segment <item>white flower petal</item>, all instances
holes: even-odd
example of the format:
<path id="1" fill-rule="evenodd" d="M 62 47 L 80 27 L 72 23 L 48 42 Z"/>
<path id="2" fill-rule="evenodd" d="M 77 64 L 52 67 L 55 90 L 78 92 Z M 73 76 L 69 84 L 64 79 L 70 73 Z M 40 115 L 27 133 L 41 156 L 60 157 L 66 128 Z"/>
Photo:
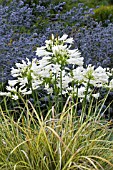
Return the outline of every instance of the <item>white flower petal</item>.
<path id="1" fill-rule="evenodd" d="M 14 100 L 18 100 L 18 96 L 15 94 L 16 95 L 12 95 L 12 99 Z"/>
<path id="2" fill-rule="evenodd" d="M 8 84 L 11 86 L 15 86 L 18 82 L 18 80 L 8 80 Z"/>
<path id="3" fill-rule="evenodd" d="M 0 92 L 0 96 L 9 96 L 10 98 L 11 94 L 10 92 L 9 92 Z"/>
<path id="4" fill-rule="evenodd" d="M 65 34 L 60 38 L 58 39 L 61 41 L 63 41 L 67 39 L 68 35 L 66 34 Z"/>
<path id="5" fill-rule="evenodd" d="M 92 94 L 92 96 L 96 99 L 98 99 L 100 95 L 99 93 L 95 93 L 97 94 Z"/>

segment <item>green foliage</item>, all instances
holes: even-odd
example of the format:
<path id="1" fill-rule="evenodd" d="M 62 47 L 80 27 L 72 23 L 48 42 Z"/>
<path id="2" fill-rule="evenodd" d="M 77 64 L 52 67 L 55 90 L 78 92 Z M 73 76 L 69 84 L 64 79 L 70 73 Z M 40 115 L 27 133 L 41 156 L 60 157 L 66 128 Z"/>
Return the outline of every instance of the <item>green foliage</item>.
<path id="1" fill-rule="evenodd" d="M 113 20 L 113 6 L 112 5 L 110 6 L 102 6 L 94 10 L 95 15 L 94 13 L 93 18 L 94 18 L 98 21 L 106 22 L 104 21 L 108 19 L 112 22 Z"/>
<path id="2" fill-rule="evenodd" d="M 0 4 L 7 5 L 8 5 L 13 1 L 11 0 L 0 0 Z"/>
<path id="3" fill-rule="evenodd" d="M 112 0 L 78 0 L 79 3 L 83 3 L 89 7 L 93 7 L 94 8 L 99 5 L 99 6 L 106 5 L 112 4 L 111 3 Z"/>
<path id="4" fill-rule="evenodd" d="M 65 10 L 67 9 L 68 10 L 72 8 L 72 7 L 77 5 L 79 3 L 83 3 L 88 6 L 91 7 L 96 7 L 98 5 L 106 5 L 113 4 L 113 0 L 98 0 L 100 1 L 96 0 L 77 0 L 77 2 L 75 2 L 71 0 L 65 0 L 66 4 L 65 8 L 63 9 Z M 34 3 L 42 5 L 46 7 L 51 3 L 55 4 L 56 5 L 61 2 L 65 2 L 62 0 L 58 1 L 60 0 L 53 0 L 55 1 L 49 0 L 40 0 L 42 1 L 38 0 L 26 0 L 26 2 L 24 3 L 31 5 Z M 8 4 L 13 0 L 7 0 L 9 1 L 4 0 L 0 0 L 0 4 Z"/>
<path id="5" fill-rule="evenodd" d="M 25 103 L 25 107 L 21 107 L 21 113 L 19 118 L 15 123 L 15 120 L 9 116 L 8 117 L 8 112 L 4 112 L 1 108 L 0 110 L 1 114 L 0 121 L 0 169 L 5 170 L 13 170 L 11 169 L 20 170 L 34 170 L 38 169 L 43 170 L 71 170 L 69 169 L 76 170 L 82 169 L 89 170 L 108 170 L 106 169 L 113 170 L 113 148 L 112 141 L 109 139 L 112 138 L 112 130 L 108 128 L 108 124 L 104 121 L 103 122 L 97 117 L 87 118 L 82 125 L 77 117 L 72 114 L 73 106 L 68 99 L 61 113 L 57 113 L 53 106 L 51 110 L 49 110 L 45 119 L 37 113 L 33 106 L 27 101 Z M 26 112 L 26 117 L 22 115 Z"/>
<path id="6" fill-rule="evenodd" d="M 43 0 L 39 1 L 41 0 L 26 0 L 25 3 L 25 4 L 29 4 L 30 6 L 34 3 L 39 5 L 39 4 L 44 6 L 47 7 L 51 2 L 51 0 L 45 0 L 47 1 Z"/>

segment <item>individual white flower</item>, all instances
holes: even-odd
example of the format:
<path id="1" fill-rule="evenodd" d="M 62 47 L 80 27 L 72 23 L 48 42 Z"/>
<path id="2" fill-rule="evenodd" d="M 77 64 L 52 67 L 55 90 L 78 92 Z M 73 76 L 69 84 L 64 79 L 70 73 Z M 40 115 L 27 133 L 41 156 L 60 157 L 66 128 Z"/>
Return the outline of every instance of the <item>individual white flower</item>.
<path id="1" fill-rule="evenodd" d="M 50 85 L 45 83 L 45 85 L 44 89 L 47 90 L 48 94 L 52 94 L 53 92 L 53 88 L 48 86 Z"/>
<path id="2" fill-rule="evenodd" d="M 6 96 L 11 97 L 11 93 L 9 92 L 0 92 L 0 96 Z"/>
<path id="3" fill-rule="evenodd" d="M 53 88 L 51 87 L 47 89 L 46 89 L 48 93 L 48 94 L 52 94 L 53 92 Z"/>
<path id="4" fill-rule="evenodd" d="M 96 69 L 95 68 L 94 76 L 104 83 L 108 83 L 108 79 L 109 77 L 106 72 L 105 69 L 100 66 Z"/>
<path id="5" fill-rule="evenodd" d="M 8 80 L 8 84 L 12 87 L 16 85 L 18 82 L 18 80 Z"/>
<path id="6" fill-rule="evenodd" d="M 53 55 L 57 57 L 57 55 L 64 56 L 66 54 L 67 56 L 67 45 L 56 45 L 58 46 L 53 46 L 52 49 Z"/>
<path id="7" fill-rule="evenodd" d="M 51 64 L 51 69 L 50 69 L 52 73 L 56 73 L 57 74 L 61 71 L 60 66 L 60 65 L 56 63 L 57 64 Z"/>
<path id="8" fill-rule="evenodd" d="M 43 57 L 40 61 L 39 59 L 39 63 L 38 68 L 40 68 L 44 67 L 50 63 L 51 56 L 47 56 Z"/>
<path id="9" fill-rule="evenodd" d="M 75 59 L 74 57 L 72 58 L 67 59 L 68 64 L 72 64 L 82 66 L 83 64 L 83 58 L 82 57 L 78 58 L 77 59 L 75 55 Z"/>
<path id="10" fill-rule="evenodd" d="M 37 71 L 37 66 L 39 63 L 37 59 L 38 58 L 34 58 L 32 61 L 30 69 L 32 71 Z"/>
<path id="11" fill-rule="evenodd" d="M 47 50 L 51 51 L 51 47 L 53 46 L 53 40 L 47 40 L 45 41 Z"/>
<path id="12" fill-rule="evenodd" d="M 41 86 L 42 82 L 42 81 L 38 79 L 39 80 L 35 79 L 37 80 L 32 80 L 32 88 L 33 90 L 37 89 Z"/>
<path id="13" fill-rule="evenodd" d="M 60 38 L 58 39 L 61 41 L 65 41 L 67 39 L 68 35 L 66 34 L 65 34 Z"/>
<path id="14" fill-rule="evenodd" d="M 17 92 L 17 85 L 16 87 L 6 86 L 7 91 L 13 92 Z"/>
<path id="15" fill-rule="evenodd" d="M 62 89 L 62 94 L 64 95 L 68 93 L 69 93 L 67 89 Z M 58 94 L 61 95 L 61 93 Z"/>
<path id="16" fill-rule="evenodd" d="M 44 78 L 49 77 L 50 77 L 50 71 L 52 68 L 52 64 L 48 64 L 50 65 L 46 65 L 43 69 L 43 67 L 38 70 L 38 75 L 43 78 L 46 77 Z"/>
<path id="17" fill-rule="evenodd" d="M 27 64 L 27 62 L 26 61 L 22 59 L 22 64 L 26 66 Z M 27 59 L 27 58 L 26 57 L 26 59 Z"/>
<path id="18" fill-rule="evenodd" d="M 47 56 L 52 55 L 52 53 L 47 51 L 46 50 L 46 46 L 41 46 L 43 47 L 37 47 L 36 54 L 37 55 L 40 57 L 43 56 Z"/>
<path id="19" fill-rule="evenodd" d="M 71 92 L 73 93 L 74 92 L 77 96 L 79 98 L 84 98 L 85 96 L 86 95 L 86 99 L 89 100 L 89 94 L 91 93 L 91 89 L 89 87 L 87 93 L 87 94 L 85 94 L 87 87 L 86 86 L 82 86 L 79 88 L 75 86 L 74 89 L 75 90 Z"/>
<path id="20" fill-rule="evenodd" d="M 26 59 L 27 61 L 22 60 L 22 63 L 17 63 L 15 64 L 17 68 L 17 69 L 12 68 L 12 71 L 11 72 L 13 77 L 16 77 L 23 76 L 24 73 L 24 75 L 27 74 L 29 75 L 30 69 L 32 64 L 30 60 L 27 58 Z"/>
<path id="21" fill-rule="evenodd" d="M 85 96 L 84 92 L 86 91 L 86 87 L 82 87 L 81 85 L 81 87 L 77 89 L 77 93 L 78 91 L 77 96 L 80 98 L 84 98 Z"/>
<path id="22" fill-rule="evenodd" d="M 27 95 L 32 94 L 32 90 L 30 88 L 30 90 L 22 92 L 23 95 Z"/>
<path id="23" fill-rule="evenodd" d="M 93 86 L 97 87 L 101 87 L 106 84 L 108 84 L 108 82 L 109 76 L 107 74 L 105 69 L 100 66 L 98 68 L 94 70 L 93 74 L 92 74 L 94 78 L 95 79 L 90 81 L 90 82 Z"/>
<path id="24" fill-rule="evenodd" d="M 19 100 L 18 95 L 14 94 L 13 96 L 12 94 L 12 99 L 14 100 L 18 100 L 18 98 Z"/>
<path id="25" fill-rule="evenodd" d="M 81 65 L 80 67 L 76 67 L 78 68 L 72 70 L 73 76 L 74 81 L 80 82 L 84 80 L 84 75 L 86 71 Z"/>
<path id="26" fill-rule="evenodd" d="M 64 89 L 68 88 L 69 84 L 72 80 L 72 78 L 68 75 L 66 75 L 62 77 L 62 85 L 63 89 Z"/>
<path id="27" fill-rule="evenodd" d="M 67 62 L 70 64 L 75 64 L 81 66 L 83 65 L 83 57 L 81 57 L 81 53 L 77 50 L 79 49 L 74 49 L 76 50 L 68 50 L 69 56 L 71 58 L 67 59 Z"/>
<path id="28" fill-rule="evenodd" d="M 69 53 L 72 58 L 75 57 L 80 58 L 81 54 L 78 50 L 79 49 L 75 49 L 73 50 L 68 50 Z"/>
<path id="29" fill-rule="evenodd" d="M 23 69 L 27 67 L 27 66 L 31 64 L 31 63 L 28 58 L 26 58 L 27 62 L 23 60 L 22 59 L 22 63 L 18 63 L 14 64 L 16 65 L 18 69 Z"/>
<path id="30" fill-rule="evenodd" d="M 31 87 L 30 89 L 27 89 L 24 85 L 22 86 L 17 90 L 22 94 L 25 95 L 29 94 L 33 94 L 32 93 Z"/>
<path id="31" fill-rule="evenodd" d="M 94 66 L 90 65 L 87 65 L 89 66 L 85 69 L 83 70 L 85 70 L 84 73 L 84 79 L 87 83 L 89 80 L 94 80 Z"/>
<path id="32" fill-rule="evenodd" d="M 92 94 L 92 96 L 96 99 L 98 99 L 100 95 L 100 93 L 95 93 L 97 94 Z"/>
<path id="33" fill-rule="evenodd" d="M 26 57 L 27 62 L 23 61 L 25 60 L 22 60 L 23 64 L 25 62 L 26 63 L 27 63 L 28 66 L 31 65 L 31 61 Z M 34 61 L 34 60 L 35 59 L 31 60 Z"/>
<path id="34" fill-rule="evenodd" d="M 11 75 L 14 77 L 18 77 L 20 74 L 20 70 L 18 69 L 16 69 L 12 67 L 11 70 Z"/>
<path id="35" fill-rule="evenodd" d="M 33 63 L 29 71 L 30 74 L 35 73 L 33 74 L 37 74 L 39 68 L 38 68 L 37 64 Z"/>
<path id="36" fill-rule="evenodd" d="M 20 83 L 20 85 L 24 85 L 28 84 L 28 80 L 27 77 L 22 77 L 24 78 L 18 78 L 18 80 Z"/>
<path id="37" fill-rule="evenodd" d="M 39 76 L 38 72 L 31 72 L 31 74 L 32 80 L 31 81 L 35 80 L 39 79 Z"/>
<path id="38" fill-rule="evenodd" d="M 74 42 L 73 38 L 67 38 L 68 36 L 69 35 L 65 34 L 60 38 L 58 40 L 71 44 Z"/>
<path id="39" fill-rule="evenodd" d="M 73 87 L 72 86 L 68 86 L 67 89 L 68 91 L 72 91 L 73 89 Z"/>
<path id="40" fill-rule="evenodd" d="M 66 43 L 73 44 L 74 41 L 73 38 L 69 38 L 65 40 Z"/>

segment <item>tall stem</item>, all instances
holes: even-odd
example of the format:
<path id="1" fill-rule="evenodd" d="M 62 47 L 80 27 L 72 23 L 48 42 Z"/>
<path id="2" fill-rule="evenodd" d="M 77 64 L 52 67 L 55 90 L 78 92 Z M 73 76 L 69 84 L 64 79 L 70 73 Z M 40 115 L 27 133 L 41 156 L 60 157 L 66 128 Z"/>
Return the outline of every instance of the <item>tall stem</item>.
<path id="1" fill-rule="evenodd" d="M 57 77 L 55 72 L 55 83 L 54 87 L 55 95 L 55 103 L 56 105 L 58 101 L 57 100 L 58 91 L 57 90 Z"/>
<path id="2" fill-rule="evenodd" d="M 88 93 L 89 85 L 90 80 L 88 80 L 87 87 L 85 92 L 85 96 L 83 100 L 82 109 L 81 115 L 80 118 L 80 122 L 83 123 L 85 117 L 86 111 L 87 101 L 87 97 Z"/>
<path id="3" fill-rule="evenodd" d="M 62 74 L 63 66 L 61 65 L 60 78 L 60 89 L 61 101 L 61 110 L 63 107 L 63 102 L 62 89 Z"/>

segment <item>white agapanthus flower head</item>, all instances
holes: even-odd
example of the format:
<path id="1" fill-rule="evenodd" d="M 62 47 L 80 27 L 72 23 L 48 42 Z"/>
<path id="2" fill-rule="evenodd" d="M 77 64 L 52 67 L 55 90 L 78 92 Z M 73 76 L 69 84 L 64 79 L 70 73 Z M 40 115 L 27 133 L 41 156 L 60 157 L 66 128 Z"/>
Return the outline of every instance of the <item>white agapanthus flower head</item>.
<path id="1" fill-rule="evenodd" d="M 109 80 L 109 77 L 107 71 L 106 73 L 106 69 L 105 69 L 100 66 L 94 70 L 92 74 L 93 75 L 93 79 L 89 82 L 95 87 L 102 87 L 107 84 L 108 84 Z"/>
<path id="2" fill-rule="evenodd" d="M 46 59 L 46 57 L 50 57 L 49 60 L 50 61 L 54 62 L 56 64 L 60 64 L 64 66 L 64 65 L 69 64 L 73 64 L 73 65 L 75 64 L 81 66 L 83 65 L 83 57 L 81 57 L 81 53 L 77 50 L 79 49 L 71 50 L 70 49 L 71 45 L 73 42 L 73 38 L 68 38 L 68 36 L 69 35 L 65 34 L 61 37 L 59 37 L 59 36 L 55 38 L 53 34 L 52 33 L 51 40 L 46 40 L 45 42 L 45 46 L 39 47 L 38 47 L 36 51 L 36 55 L 38 55 L 40 57 L 44 56 L 44 59 Z M 70 47 L 69 45 L 70 43 Z"/>
<path id="3" fill-rule="evenodd" d="M 95 69 L 95 67 L 91 65 L 88 65 L 85 69 L 83 66 L 84 62 L 83 61 L 83 57 L 81 57 L 81 54 L 78 49 L 72 49 L 70 48 L 74 42 L 73 38 L 68 38 L 68 37 L 67 33 L 60 37 L 59 36 L 55 37 L 52 33 L 51 39 L 45 41 L 45 46 L 39 47 L 37 48 L 36 53 L 41 59 L 38 60 L 37 58 L 32 59 L 31 62 L 27 57 L 26 60 L 22 60 L 21 63 L 17 63 L 16 62 L 15 67 L 12 67 L 11 72 L 11 74 L 14 79 L 12 80 L 8 80 L 8 86 L 6 86 L 6 88 L 7 92 L 0 92 L 1 97 L 2 96 L 8 96 L 15 100 L 19 99 L 18 98 L 18 93 L 21 93 L 23 95 L 32 94 L 32 91 L 36 90 L 42 86 L 46 91 L 47 89 L 47 93 L 52 95 L 54 92 L 53 90 L 54 83 L 56 83 L 56 87 L 59 94 L 57 95 L 60 95 L 61 89 L 59 88 L 62 88 L 62 94 L 71 93 L 71 92 L 77 94 L 79 98 L 84 99 L 86 90 L 87 84 L 92 88 L 88 87 L 87 97 L 88 99 L 90 94 L 92 94 L 92 98 L 93 97 L 97 99 L 99 98 L 99 92 L 93 93 L 92 87 L 98 87 L 96 88 L 103 87 L 103 86 L 108 88 L 113 89 L 113 81 L 112 79 L 109 83 L 109 78 L 111 75 L 109 68 L 105 69 L 100 66 L 99 67 Z M 72 69 L 69 68 L 68 65 L 72 65 Z M 79 85 L 79 89 L 77 86 L 75 85 Z"/>

